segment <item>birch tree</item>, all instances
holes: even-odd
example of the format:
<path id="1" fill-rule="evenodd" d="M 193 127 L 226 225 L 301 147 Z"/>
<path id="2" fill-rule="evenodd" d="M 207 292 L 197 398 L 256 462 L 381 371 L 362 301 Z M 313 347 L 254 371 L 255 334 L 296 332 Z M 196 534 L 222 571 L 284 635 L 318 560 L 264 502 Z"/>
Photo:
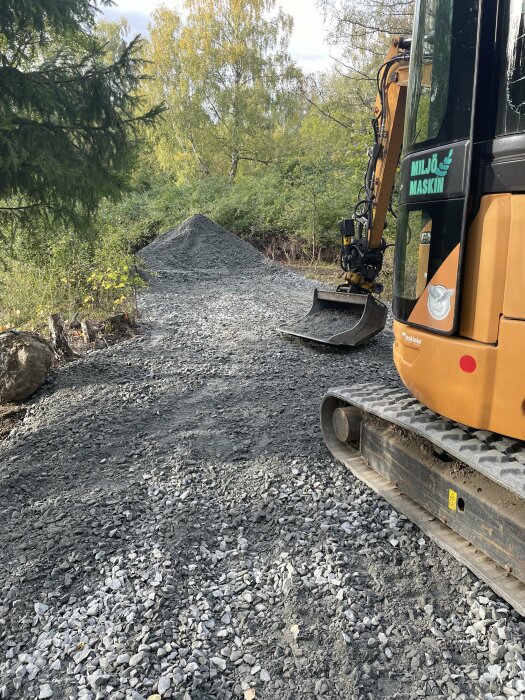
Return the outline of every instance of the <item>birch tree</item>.
<path id="1" fill-rule="evenodd" d="M 153 100 L 164 98 L 170 109 L 163 130 L 163 142 L 157 147 L 162 161 L 167 166 L 171 154 L 175 156 L 174 168 L 193 169 L 200 175 L 217 174 L 235 180 L 243 163 L 266 164 L 274 157 L 273 133 L 288 95 L 287 84 L 294 76 L 295 70 L 287 51 L 292 25 L 292 18 L 277 9 L 273 0 L 185 0 L 186 17 L 184 22 L 176 12 L 166 9 L 156 10 L 150 30 L 150 45 L 148 57 L 151 61 Z"/>

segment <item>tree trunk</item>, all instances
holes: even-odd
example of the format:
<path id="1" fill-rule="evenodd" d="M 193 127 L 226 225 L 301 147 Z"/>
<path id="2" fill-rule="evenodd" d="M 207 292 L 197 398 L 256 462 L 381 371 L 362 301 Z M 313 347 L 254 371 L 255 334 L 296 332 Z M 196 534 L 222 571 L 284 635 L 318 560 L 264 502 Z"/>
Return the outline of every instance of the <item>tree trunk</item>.
<path id="1" fill-rule="evenodd" d="M 190 145 L 193 153 L 199 165 L 199 167 L 203 175 L 207 176 L 211 175 L 208 166 L 202 158 L 197 149 L 195 143 L 193 136 L 193 132 L 190 132 L 189 139 Z"/>
<path id="2" fill-rule="evenodd" d="M 230 170 L 229 177 L 230 182 L 233 182 L 235 179 L 238 171 L 239 157 L 238 152 L 233 152 L 231 158 L 231 166 Z"/>
<path id="3" fill-rule="evenodd" d="M 240 115 L 239 94 L 242 77 L 242 67 L 237 64 L 235 68 L 235 78 L 234 91 L 232 105 L 232 118 L 233 116 L 232 131 L 231 154 L 230 160 L 231 164 L 229 178 L 230 182 L 234 181 L 237 175 L 241 151 L 240 144 Z"/>
<path id="4" fill-rule="evenodd" d="M 316 216 L 317 212 L 316 205 L 316 195 L 314 192 L 313 199 L 312 225 L 312 248 L 311 265 L 313 265 L 315 261 L 316 249 Z"/>

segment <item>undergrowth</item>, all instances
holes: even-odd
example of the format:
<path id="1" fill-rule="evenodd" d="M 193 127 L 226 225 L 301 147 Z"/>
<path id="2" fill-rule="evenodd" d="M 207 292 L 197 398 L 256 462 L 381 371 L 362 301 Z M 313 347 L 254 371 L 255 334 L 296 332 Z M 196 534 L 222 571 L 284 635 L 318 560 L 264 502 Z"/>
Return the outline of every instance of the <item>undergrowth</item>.
<path id="1" fill-rule="evenodd" d="M 136 291 L 144 284 L 137 270 L 137 261 L 131 250 L 133 244 L 122 227 L 98 223 L 98 227 L 87 232 L 81 240 L 65 231 L 59 233 L 53 241 L 39 240 L 37 245 L 18 246 L 2 257 L 3 268 L 0 272 L 0 331 L 9 328 L 39 330 L 45 327 L 50 314 L 59 313 L 66 319 L 79 318 L 100 318 L 119 312 L 125 312 L 131 317 L 135 317 L 136 305 Z"/>

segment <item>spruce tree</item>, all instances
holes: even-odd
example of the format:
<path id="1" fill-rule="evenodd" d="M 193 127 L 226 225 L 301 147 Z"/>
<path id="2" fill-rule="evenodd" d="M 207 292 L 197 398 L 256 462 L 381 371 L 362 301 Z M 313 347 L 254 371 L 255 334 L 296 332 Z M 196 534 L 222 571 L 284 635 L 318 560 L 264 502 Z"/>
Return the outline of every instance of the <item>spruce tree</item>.
<path id="1" fill-rule="evenodd" d="M 126 45 L 108 62 L 105 48 L 96 34 L 95 25 L 98 7 L 88 0 L 0 0 L 0 225 L 12 219 L 27 222 L 42 219 L 77 224 L 94 212 L 101 198 L 117 196 L 124 182 L 139 124 L 152 121 L 162 110 L 162 106 L 143 111 L 137 88 L 142 77 L 142 62 L 139 54 L 140 41 L 138 37 Z M 102 0 L 98 4 L 111 4 L 109 0 Z"/>

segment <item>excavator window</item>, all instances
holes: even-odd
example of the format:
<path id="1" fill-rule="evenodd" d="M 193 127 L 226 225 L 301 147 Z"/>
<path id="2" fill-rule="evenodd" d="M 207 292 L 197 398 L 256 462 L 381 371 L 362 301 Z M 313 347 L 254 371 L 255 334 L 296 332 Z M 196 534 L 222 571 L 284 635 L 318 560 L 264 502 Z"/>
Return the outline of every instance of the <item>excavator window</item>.
<path id="1" fill-rule="evenodd" d="M 457 232 L 461 229 L 462 209 L 462 199 L 443 202 L 431 202 L 404 206 L 400 212 L 400 224 L 407 233 L 406 237 L 398 240 L 396 251 L 396 272 L 394 286 L 394 315 L 398 318 L 408 319 L 427 284 L 433 277 L 459 242 Z"/>
<path id="2" fill-rule="evenodd" d="M 477 0 L 422 0 L 415 18 L 410 67 L 409 87 L 405 129 L 405 151 L 409 152 L 434 145 L 468 138 L 470 128 L 474 74 L 477 16 Z"/>
<path id="3" fill-rule="evenodd" d="M 452 3 L 426 1 L 418 19 L 421 24 L 419 35 L 420 39 L 414 44 L 412 65 L 415 73 L 409 107 L 410 117 L 409 143 L 413 145 L 417 143 L 425 142 L 438 136 L 445 112 L 448 97 L 451 41 L 447 40 L 451 33 L 452 13 Z"/>
<path id="4" fill-rule="evenodd" d="M 501 135 L 510 134 L 525 131 L 525 0 L 510 0 L 505 10 L 504 26 L 505 38 L 505 53 L 500 82 L 500 90 L 496 134 Z"/>

